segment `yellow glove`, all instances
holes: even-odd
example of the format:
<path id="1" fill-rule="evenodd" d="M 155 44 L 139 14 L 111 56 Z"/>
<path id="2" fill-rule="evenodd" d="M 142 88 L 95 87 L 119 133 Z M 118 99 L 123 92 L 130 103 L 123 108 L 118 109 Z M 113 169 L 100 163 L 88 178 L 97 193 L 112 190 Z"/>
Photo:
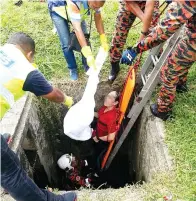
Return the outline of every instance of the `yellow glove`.
<path id="1" fill-rule="evenodd" d="M 110 51 L 109 50 L 109 46 L 107 42 L 107 38 L 105 34 L 101 34 L 100 37 L 101 46 L 103 47 L 106 52 Z"/>
<path id="2" fill-rule="evenodd" d="M 87 60 L 87 63 L 89 67 L 96 69 L 95 60 L 92 53 L 90 46 L 84 46 L 81 51 L 84 56 Z"/>
<path id="3" fill-rule="evenodd" d="M 34 63 L 30 63 L 37 69 L 38 69 L 38 66 Z"/>
<path id="4" fill-rule="evenodd" d="M 72 97 L 68 96 L 65 96 L 65 102 L 64 100 L 65 107 L 66 105 L 69 109 L 73 104 L 74 102 Z"/>

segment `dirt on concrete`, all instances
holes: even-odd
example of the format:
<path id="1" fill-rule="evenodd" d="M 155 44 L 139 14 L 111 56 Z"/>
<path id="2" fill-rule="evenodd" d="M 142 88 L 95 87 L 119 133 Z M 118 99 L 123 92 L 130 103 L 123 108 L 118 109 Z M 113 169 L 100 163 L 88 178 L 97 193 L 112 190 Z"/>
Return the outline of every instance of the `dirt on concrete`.
<path id="1" fill-rule="evenodd" d="M 53 80 L 53 85 L 60 89 L 66 94 L 73 97 L 75 103 L 79 101 L 81 99 L 84 92 L 87 81 L 87 76 L 86 79 L 79 80 L 74 82 L 69 80 Z M 114 91 L 121 92 L 122 89 L 124 84 L 125 75 L 121 75 L 117 77 L 117 79 L 112 83 L 111 83 L 106 80 L 100 80 L 97 91 L 95 95 L 96 109 L 94 110 L 98 110 L 103 104 L 104 98 L 109 92 Z"/>

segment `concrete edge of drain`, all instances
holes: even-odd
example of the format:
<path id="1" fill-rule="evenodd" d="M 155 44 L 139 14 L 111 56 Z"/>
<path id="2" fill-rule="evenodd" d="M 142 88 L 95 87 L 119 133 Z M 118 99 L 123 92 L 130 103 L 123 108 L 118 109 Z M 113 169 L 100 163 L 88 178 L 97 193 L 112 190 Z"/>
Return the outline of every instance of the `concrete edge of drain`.
<path id="1" fill-rule="evenodd" d="M 165 129 L 164 124 L 160 119 L 153 117 L 149 109 L 149 105 L 148 103 L 145 107 L 140 119 L 141 123 L 142 121 L 146 122 L 144 129 L 148 130 L 148 135 L 146 135 L 146 139 L 147 139 L 149 144 L 156 144 L 157 146 L 153 148 L 153 152 L 155 149 L 159 150 L 159 153 L 154 161 L 154 163 L 152 159 L 152 154 L 153 154 L 152 150 L 149 151 L 150 155 L 142 157 L 145 158 L 150 161 L 149 167 L 145 170 L 142 170 L 143 174 L 146 170 L 147 172 L 144 174 L 149 175 L 146 177 L 146 181 L 150 181 L 152 177 L 153 174 L 160 171 L 168 171 L 172 170 L 173 166 L 173 162 L 171 156 L 170 158 L 167 146 L 164 141 L 165 135 Z M 31 108 L 31 98 L 29 98 L 23 97 L 25 98 L 18 103 L 22 108 L 21 116 L 19 119 L 19 109 L 18 107 L 16 111 L 12 111 L 11 110 L 12 116 L 14 112 L 17 116 L 18 121 L 22 119 L 22 122 L 20 122 L 20 126 L 16 126 L 15 124 L 9 124 L 9 128 L 9 129 L 13 129 L 13 133 L 19 132 L 18 136 L 17 134 L 17 138 L 21 138 L 21 139 L 17 139 L 14 143 L 17 143 L 11 147 L 16 151 L 22 141 L 22 131 L 21 128 L 26 129 L 28 129 L 24 127 L 27 127 L 25 121 L 24 122 L 24 117 L 28 118 L 28 113 Z M 8 195 L 2 195 L 2 201 L 10 201 L 15 200 L 12 198 Z M 94 196 L 97 192 L 95 190 L 93 194 L 91 191 L 87 191 L 90 197 Z M 152 168 L 153 167 L 153 162 L 154 164 L 155 163 L 157 168 L 156 169 Z M 77 195 L 83 195 L 83 193 L 79 191 Z M 133 187 L 131 193 L 135 194 L 134 189 Z M 65 193 L 60 191 L 59 191 L 60 194 Z M 145 160 L 141 162 L 145 164 Z M 151 167 L 153 171 L 149 171 Z M 108 191 L 104 189 L 105 193 Z M 164 153 L 161 156 L 160 153 Z M 148 165 L 142 165 L 147 167 Z M 10 128 L 12 126 L 14 128 Z M 151 146 L 146 146 L 149 147 Z"/>
<path id="2" fill-rule="evenodd" d="M 150 107 L 150 103 L 148 103 L 145 107 L 139 121 L 140 127 L 138 131 L 139 133 L 139 138 L 138 136 L 139 145 L 137 146 L 142 146 L 140 154 L 140 167 L 138 170 L 142 172 L 138 175 L 137 180 L 142 180 L 143 175 L 145 179 L 145 181 L 150 182 L 152 179 L 154 174 L 158 173 L 159 172 L 167 172 L 173 170 L 173 160 L 169 153 L 168 147 L 166 143 L 165 142 L 165 129 L 164 122 L 160 119 L 155 117 L 151 114 Z"/>

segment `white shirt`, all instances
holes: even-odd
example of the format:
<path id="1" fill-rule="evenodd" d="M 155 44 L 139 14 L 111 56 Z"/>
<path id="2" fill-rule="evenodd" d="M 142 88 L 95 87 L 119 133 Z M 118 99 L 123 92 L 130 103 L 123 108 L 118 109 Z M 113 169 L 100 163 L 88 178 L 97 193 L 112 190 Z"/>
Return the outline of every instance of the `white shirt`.
<path id="1" fill-rule="evenodd" d="M 72 139 L 81 141 L 85 141 L 91 138 L 92 134 L 92 130 L 90 127 L 91 122 L 93 121 L 95 104 L 94 96 L 96 92 L 98 83 L 99 83 L 99 79 L 98 76 L 103 64 L 107 57 L 107 52 L 104 51 L 103 48 L 100 48 L 99 52 L 96 58 L 96 65 L 97 69 L 96 71 L 90 68 L 89 72 L 88 73 L 90 74 L 82 99 L 76 104 L 72 107 L 70 109 L 67 113 L 64 119 L 64 131 L 65 135 L 66 135 Z"/>

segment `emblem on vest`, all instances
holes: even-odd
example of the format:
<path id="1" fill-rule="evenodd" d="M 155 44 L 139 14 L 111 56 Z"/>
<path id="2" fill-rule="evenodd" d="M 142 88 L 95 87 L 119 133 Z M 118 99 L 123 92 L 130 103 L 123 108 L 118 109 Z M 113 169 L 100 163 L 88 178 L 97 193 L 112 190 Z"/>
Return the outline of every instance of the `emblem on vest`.
<path id="1" fill-rule="evenodd" d="M 8 68 L 10 68 L 15 62 L 10 58 L 9 58 L 7 54 L 5 54 L 1 49 L 0 52 L 0 63 L 4 66 Z"/>

